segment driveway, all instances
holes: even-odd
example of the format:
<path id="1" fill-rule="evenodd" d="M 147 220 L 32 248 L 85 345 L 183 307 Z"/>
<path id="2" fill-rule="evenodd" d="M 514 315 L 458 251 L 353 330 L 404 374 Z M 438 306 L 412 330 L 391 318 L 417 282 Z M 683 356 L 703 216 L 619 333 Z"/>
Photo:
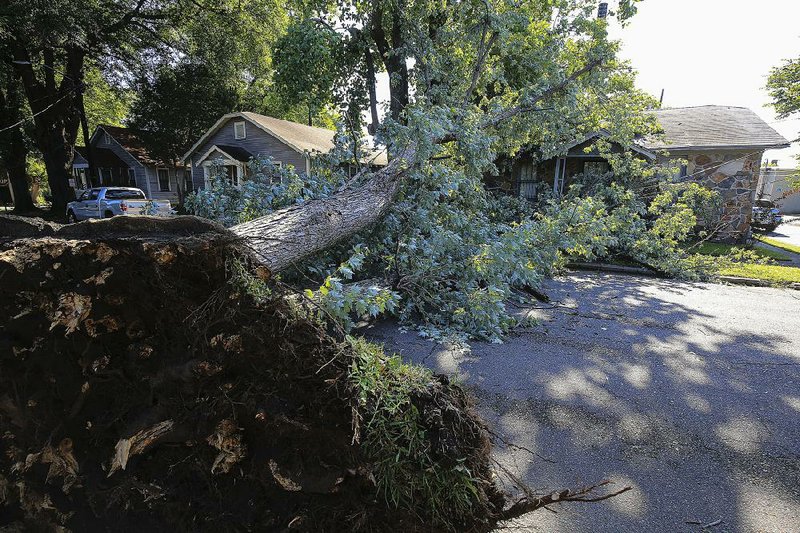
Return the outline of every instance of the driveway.
<path id="1" fill-rule="evenodd" d="M 688 283 L 609 275 L 580 273 L 549 282 L 547 291 L 554 301 L 518 310 L 537 318 L 540 324 L 512 335 L 504 345 L 474 343 L 471 352 L 445 348 L 384 323 L 372 327 L 367 334 L 408 358 L 441 372 L 459 375 L 477 396 L 479 409 L 499 434 L 534 453 L 498 445 L 494 453 L 499 461 L 538 490 L 578 486 L 608 478 L 635 489 L 618 497 L 596 504 L 569 504 L 537 512 L 511 525 L 521 530 L 547 532 L 629 531 L 698 532 L 704 524 L 712 532 L 800 532 L 800 291 Z"/>
<path id="2" fill-rule="evenodd" d="M 782 224 L 774 231 L 767 234 L 767 236 L 795 246 L 800 246 L 800 216 L 796 215 L 785 215 L 786 222 Z"/>

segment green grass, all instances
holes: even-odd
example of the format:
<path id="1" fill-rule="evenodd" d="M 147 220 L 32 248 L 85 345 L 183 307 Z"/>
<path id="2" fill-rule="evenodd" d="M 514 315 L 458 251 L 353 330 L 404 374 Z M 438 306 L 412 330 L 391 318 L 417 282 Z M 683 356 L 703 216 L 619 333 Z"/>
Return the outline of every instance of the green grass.
<path id="1" fill-rule="evenodd" d="M 693 252 L 716 257 L 724 256 L 730 254 L 737 246 L 735 245 L 720 243 L 705 242 L 690 250 Z M 761 248 L 752 248 L 752 251 L 756 253 L 759 257 L 780 261 L 791 261 L 790 257 L 780 252 Z"/>
<path id="2" fill-rule="evenodd" d="M 423 404 L 437 405 L 432 396 L 434 378 L 429 369 L 405 363 L 397 356 L 386 356 L 381 347 L 358 338 L 348 337 L 349 341 L 356 355 L 350 369 L 350 379 L 358 395 L 358 413 L 362 448 L 370 460 L 379 491 L 391 507 L 406 509 L 423 517 L 442 529 L 448 530 L 461 521 L 469 523 L 469 517 L 478 512 L 481 504 L 478 488 L 484 481 L 473 477 L 468 467 L 469 457 L 450 456 L 448 461 L 441 460 L 427 428 L 437 429 L 437 424 L 424 419 Z M 454 421 L 447 422 L 453 415 L 452 411 L 438 424 L 456 434 L 442 433 L 456 439 L 457 451 L 469 445 L 459 440 L 467 438 L 457 432 L 459 428 Z"/>
<path id="3" fill-rule="evenodd" d="M 741 263 L 736 263 L 732 267 L 721 270 L 720 274 L 727 276 L 731 276 L 751 278 L 768 281 L 777 284 L 800 283 L 800 268 L 774 265 L 764 265 Z"/>
<path id="4" fill-rule="evenodd" d="M 800 246 L 790 244 L 773 238 L 767 237 L 760 235 L 754 235 L 755 239 L 766 244 L 788 251 L 793 253 L 800 254 Z"/>

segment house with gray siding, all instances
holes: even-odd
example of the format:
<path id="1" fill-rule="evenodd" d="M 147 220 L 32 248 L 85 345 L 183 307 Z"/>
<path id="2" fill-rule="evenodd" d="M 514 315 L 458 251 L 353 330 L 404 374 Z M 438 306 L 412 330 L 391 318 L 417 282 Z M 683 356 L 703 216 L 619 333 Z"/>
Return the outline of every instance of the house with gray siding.
<path id="1" fill-rule="evenodd" d="M 90 177 L 88 170 L 88 156 L 86 147 L 75 146 L 72 166 L 73 170 L 74 185 L 76 189 L 101 186 L 125 186 L 141 188 L 150 199 L 165 200 L 176 203 L 184 193 L 191 190 L 191 181 L 186 179 L 183 167 L 162 162 L 153 156 L 142 138 L 141 132 L 128 128 L 105 125 L 98 125 L 90 139 L 91 158 L 95 167 L 95 175 Z"/>
<path id="2" fill-rule="evenodd" d="M 208 187 L 211 166 L 222 165 L 225 169 L 229 180 L 236 186 L 247 177 L 248 163 L 251 159 L 271 157 L 276 165 L 290 166 L 300 173 L 310 174 L 316 157 L 327 153 L 334 148 L 334 131 L 306 125 L 249 112 L 238 112 L 224 115 L 192 146 L 182 158 L 182 162 L 190 172 L 194 190 Z M 377 166 L 386 164 L 386 155 L 378 152 L 368 163 Z"/>

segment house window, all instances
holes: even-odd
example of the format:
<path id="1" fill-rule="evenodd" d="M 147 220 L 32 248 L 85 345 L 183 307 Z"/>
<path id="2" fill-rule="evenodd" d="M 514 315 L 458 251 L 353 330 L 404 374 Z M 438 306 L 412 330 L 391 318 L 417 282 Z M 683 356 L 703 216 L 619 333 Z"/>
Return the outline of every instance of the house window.
<path id="1" fill-rule="evenodd" d="M 110 135 L 106 132 L 104 130 L 102 140 L 103 144 L 108 144 L 106 145 L 112 144 L 112 139 Z"/>
<path id="2" fill-rule="evenodd" d="M 158 180 L 159 184 L 159 188 L 160 192 L 169 192 L 170 190 L 169 170 L 165 168 L 158 168 L 157 171 Z"/>
<path id="3" fill-rule="evenodd" d="M 192 172 L 190 168 L 184 169 L 184 188 L 185 192 L 193 192 L 193 187 Z"/>
<path id="4" fill-rule="evenodd" d="M 112 185 L 113 176 L 111 168 L 100 168 L 100 185 Z"/>
<path id="5" fill-rule="evenodd" d="M 536 178 L 536 169 L 533 163 L 529 162 L 523 163 L 519 166 L 519 196 L 531 200 L 536 198 L 537 181 Z"/>
<path id="6" fill-rule="evenodd" d="M 229 184 L 237 187 L 239 186 L 239 182 L 238 167 L 234 165 L 226 165 L 225 168 L 226 175 L 226 179 Z"/>
<path id="7" fill-rule="evenodd" d="M 132 187 L 136 187 L 136 178 L 135 171 L 133 168 L 129 168 L 128 171 L 128 185 Z"/>
<path id="8" fill-rule="evenodd" d="M 244 121 L 234 122 L 234 138 L 237 140 L 241 140 L 246 138 L 246 124 Z"/>

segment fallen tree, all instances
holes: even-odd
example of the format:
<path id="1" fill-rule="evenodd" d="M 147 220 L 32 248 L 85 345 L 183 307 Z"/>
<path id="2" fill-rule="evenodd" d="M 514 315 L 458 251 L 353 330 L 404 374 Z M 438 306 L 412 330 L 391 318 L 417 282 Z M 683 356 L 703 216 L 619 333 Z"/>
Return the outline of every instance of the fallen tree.
<path id="1" fill-rule="evenodd" d="M 537 496 L 525 488 L 521 499 L 505 493 L 497 484 L 491 461 L 489 434 L 461 388 L 423 370 L 405 366 L 361 342 L 331 335 L 299 306 L 276 292 L 261 301 L 242 287 L 260 280 L 244 276 L 254 259 L 237 235 L 193 216 L 166 220 L 130 217 L 64 226 L 3 216 L 0 220 L 0 421 L 3 453 L 0 457 L 0 526 L 45 530 L 88 530 L 109 528 L 219 530 L 247 529 L 352 530 L 489 530 L 497 522 L 558 501 L 591 499 L 591 488 Z M 434 493 L 420 487 L 439 483 Z"/>

